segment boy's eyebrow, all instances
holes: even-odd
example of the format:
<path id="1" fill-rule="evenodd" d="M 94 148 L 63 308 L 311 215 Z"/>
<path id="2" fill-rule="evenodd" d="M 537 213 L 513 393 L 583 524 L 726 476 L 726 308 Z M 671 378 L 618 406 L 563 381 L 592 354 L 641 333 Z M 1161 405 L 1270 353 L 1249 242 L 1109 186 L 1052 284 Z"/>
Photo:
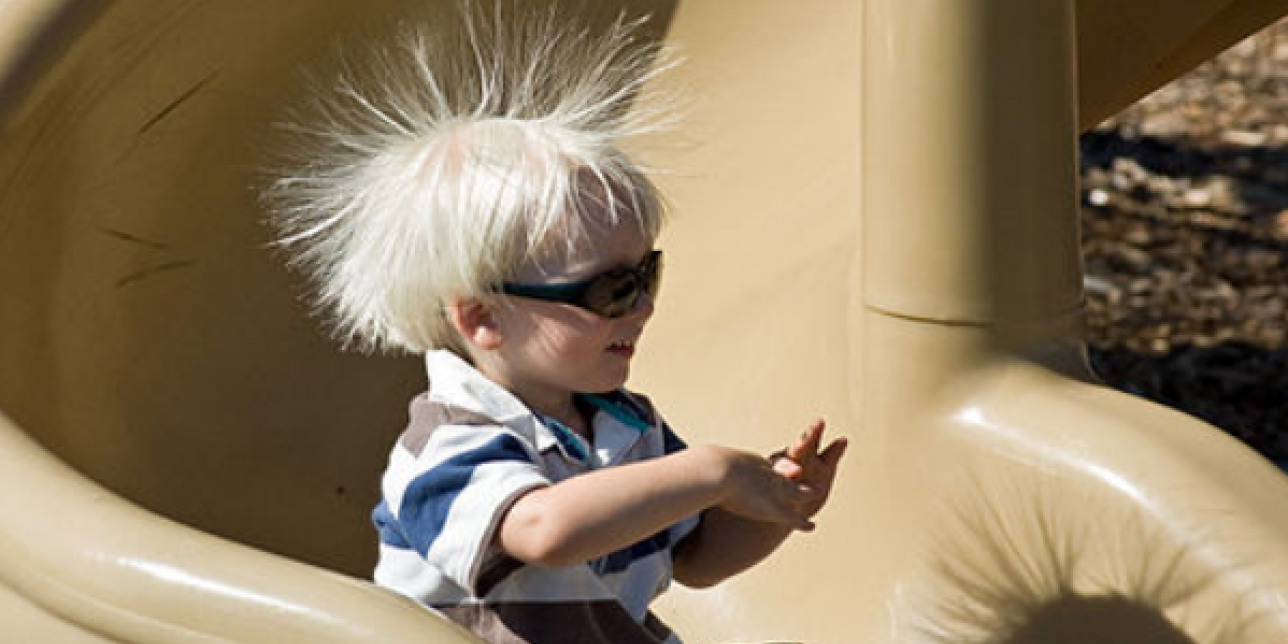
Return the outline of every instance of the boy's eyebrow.
<path id="1" fill-rule="evenodd" d="M 620 270 L 630 270 L 640 265 L 654 249 L 650 247 L 638 259 L 624 259 L 605 265 L 587 263 L 584 268 L 569 271 L 566 262 L 563 266 L 555 267 L 539 264 L 532 267 L 534 269 L 533 273 L 540 279 L 554 280 L 554 283 L 584 281 L 605 273 Z"/>
<path id="2" fill-rule="evenodd" d="M 582 279 L 592 279 L 596 276 L 615 271 L 630 271 L 635 269 L 641 265 L 655 249 L 651 247 L 638 258 L 631 260 L 622 260 L 605 267 L 598 267 L 594 270 L 587 273 Z"/>

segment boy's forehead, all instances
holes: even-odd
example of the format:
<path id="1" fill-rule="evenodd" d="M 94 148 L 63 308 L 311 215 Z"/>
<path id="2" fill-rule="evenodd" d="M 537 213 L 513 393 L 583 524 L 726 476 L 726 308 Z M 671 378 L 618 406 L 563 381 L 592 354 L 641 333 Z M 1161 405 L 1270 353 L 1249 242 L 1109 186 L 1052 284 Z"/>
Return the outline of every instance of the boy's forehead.
<path id="1" fill-rule="evenodd" d="M 577 173 L 575 190 L 577 202 L 572 210 L 564 212 L 560 222 L 549 231 L 531 259 L 520 270 L 518 278 L 524 280 L 574 279 L 621 265 L 633 265 L 653 244 L 646 232 L 645 216 L 638 209 L 647 206 L 639 202 L 632 189 L 582 167 Z"/>
<path id="2" fill-rule="evenodd" d="M 647 238 L 639 222 L 632 217 L 623 217 L 614 222 L 588 227 L 583 234 L 571 239 L 566 238 L 546 244 L 546 252 L 542 252 L 533 262 L 522 268 L 518 277 L 523 281 L 574 280 L 589 277 L 600 272 L 614 268 L 634 265 L 652 247 L 652 240 Z"/>

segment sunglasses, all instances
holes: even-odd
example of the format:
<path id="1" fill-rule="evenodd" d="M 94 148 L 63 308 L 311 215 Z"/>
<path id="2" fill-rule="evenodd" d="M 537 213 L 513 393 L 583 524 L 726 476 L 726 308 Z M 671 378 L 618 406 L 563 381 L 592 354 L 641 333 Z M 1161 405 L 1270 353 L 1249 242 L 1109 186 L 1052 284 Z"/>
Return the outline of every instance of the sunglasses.
<path id="1" fill-rule="evenodd" d="M 642 296 L 656 297 L 659 287 L 662 264 L 662 250 L 653 250 L 646 254 L 639 264 L 632 268 L 621 268 L 610 270 L 585 281 L 559 284 L 525 284 L 503 283 L 500 291 L 507 295 L 570 304 L 608 318 L 622 317 L 632 311 Z"/>

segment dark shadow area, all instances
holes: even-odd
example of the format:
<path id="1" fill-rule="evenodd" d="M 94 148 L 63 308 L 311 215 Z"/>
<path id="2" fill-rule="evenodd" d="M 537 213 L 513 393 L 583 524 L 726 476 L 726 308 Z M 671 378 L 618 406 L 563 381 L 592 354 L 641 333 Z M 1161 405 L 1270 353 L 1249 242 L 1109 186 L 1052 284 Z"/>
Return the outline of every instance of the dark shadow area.
<path id="1" fill-rule="evenodd" d="M 1057 469 L 970 477 L 960 485 L 961 495 L 945 499 L 945 519 L 931 536 L 936 544 L 923 597 L 913 599 L 922 615 L 917 629 L 934 644 L 1240 644 L 1257 642 L 1263 616 L 1248 594 L 1234 589 L 1224 577 L 1227 571 L 1214 565 L 1194 541 L 1181 536 L 1189 530 L 1174 520 L 1159 521 L 1109 481 L 1100 481 Z M 1206 610 L 1214 605 L 1222 608 L 1214 615 Z"/>
<path id="2" fill-rule="evenodd" d="M 1282 252 L 1288 248 L 1288 230 L 1281 229 L 1276 218 L 1288 208 L 1288 146 L 1248 146 L 1218 145 L 1182 139 L 1124 135 L 1118 128 L 1088 131 L 1079 138 L 1080 164 L 1084 182 L 1083 201 L 1084 208 L 1207 230 L 1238 243 L 1259 245 Z M 1092 194 L 1097 188 L 1109 193 L 1098 199 Z"/>
<path id="3" fill-rule="evenodd" d="M 1179 629 L 1156 608 L 1124 597 L 1103 596 L 1099 597 L 1072 595 L 1039 607 L 1018 630 L 1007 637 L 996 640 L 998 644 L 1196 644 L 1196 640 Z"/>
<path id="4" fill-rule="evenodd" d="M 1080 138 L 1082 189 L 1082 230 L 1087 299 L 1086 336 L 1094 369 L 1106 384 L 1198 417 L 1224 429 L 1273 461 L 1288 464 L 1288 145 L 1232 145 L 1214 137 L 1155 137 L 1134 133 L 1132 124 L 1089 131 Z"/>
<path id="5" fill-rule="evenodd" d="M 938 625 L 935 641 L 945 644 L 1085 644 L 1199 644 L 1200 640 L 1185 631 L 1168 618 L 1160 608 L 1146 602 L 1119 595 L 1084 595 L 1069 593 L 1042 604 L 1025 608 L 1023 614 L 1011 614 L 1008 623 L 988 624 L 981 621 L 969 624 L 965 621 Z M 1224 644 L 1233 633 L 1220 633 L 1213 644 Z"/>
<path id="6" fill-rule="evenodd" d="M 1119 129 L 1097 129 L 1081 135 L 1079 143 L 1082 167 L 1110 168 L 1117 158 L 1131 158 L 1151 173 L 1175 178 L 1184 177 L 1199 179 L 1220 175 L 1234 178 L 1249 183 L 1244 195 L 1250 204 L 1279 209 L 1288 206 L 1288 195 L 1283 184 L 1288 178 L 1288 146 L 1268 146 L 1202 145 L 1182 139 L 1147 136 L 1125 136 Z M 1256 190 L 1265 183 L 1266 191 Z"/>

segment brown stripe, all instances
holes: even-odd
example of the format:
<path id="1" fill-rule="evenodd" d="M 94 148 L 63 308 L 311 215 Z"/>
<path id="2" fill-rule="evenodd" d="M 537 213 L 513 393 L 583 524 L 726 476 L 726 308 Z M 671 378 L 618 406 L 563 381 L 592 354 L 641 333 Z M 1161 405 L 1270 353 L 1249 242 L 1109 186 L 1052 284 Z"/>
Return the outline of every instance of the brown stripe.
<path id="1" fill-rule="evenodd" d="M 484 565 L 478 576 L 476 586 L 477 596 L 484 597 L 498 584 L 511 574 L 524 566 L 523 562 L 505 555 L 500 555 Z"/>
<path id="2" fill-rule="evenodd" d="M 434 430 L 443 425 L 462 425 L 479 426 L 498 425 L 496 421 L 482 414 L 462 408 L 430 401 L 427 393 L 422 393 L 414 398 L 410 404 L 409 415 L 409 424 L 399 440 L 401 446 L 415 456 L 419 456 Z"/>
<path id="3" fill-rule="evenodd" d="M 513 603 L 486 605 L 440 606 L 434 608 L 491 644 L 662 644 L 671 633 L 670 629 L 650 612 L 644 625 L 637 623 L 617 601 L 605 601 L 549 603 Z"/>
<path id="4" fill-rule="evenodd" d="M 668 625 L 650 611 L 646 615 L 642 627 L 648 631 L 658 642 L 663 642 L 671 636 L 672 631 Z"/>

